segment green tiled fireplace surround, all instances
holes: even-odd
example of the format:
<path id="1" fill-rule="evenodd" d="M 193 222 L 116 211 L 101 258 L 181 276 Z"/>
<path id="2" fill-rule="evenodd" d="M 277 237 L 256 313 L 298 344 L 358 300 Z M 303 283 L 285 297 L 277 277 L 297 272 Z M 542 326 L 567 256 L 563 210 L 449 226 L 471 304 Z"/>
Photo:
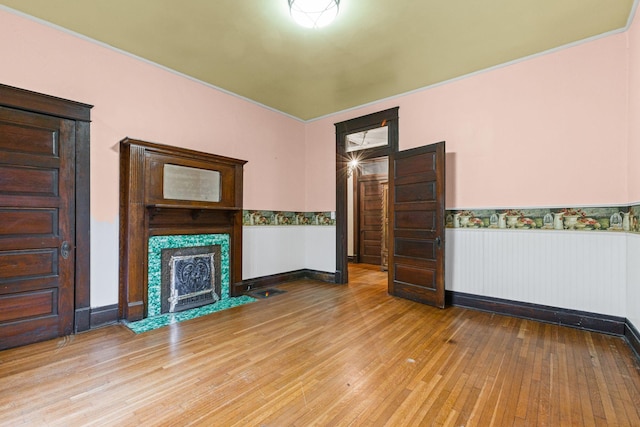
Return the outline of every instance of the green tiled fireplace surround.
<path id="1" fill-rule="evenodd" d="M 196 235 L 177 235 L 153 236 L 149 238 L 148 247 L 148 282 L 147 309 L 148 317 L 139 321 L 125 324 L 136 333 L 143 332 L 174 323 L 190 319 L 255 301 L 255 299 L 247 296 L 229 297 L 230 282 L 229 277 L 229 243 L 230 239 L 228 234 L 198 234 Z M 161 254 L 163 249 L 169 249 L 205 246 L 210 245 L 221 245 L 221 294 L 218 302 L 194 309 L 173 313 L 161 313 Z"/>

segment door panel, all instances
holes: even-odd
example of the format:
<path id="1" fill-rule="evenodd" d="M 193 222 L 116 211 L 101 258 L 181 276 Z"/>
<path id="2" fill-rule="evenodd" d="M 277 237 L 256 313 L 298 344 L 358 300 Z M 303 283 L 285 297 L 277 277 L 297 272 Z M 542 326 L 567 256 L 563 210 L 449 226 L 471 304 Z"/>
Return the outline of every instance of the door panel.
<path id="1" fill-rule="evenodd" d="M 53 236 L 57 229 L 57 211 L 53 209 L 32 210 L 26 209 L 8 209 L 4 210 L 0 210 L 0 238 L 5 237 L 21 235 L 44 235 Z"/>
<path id="2" fill-rule="evenodd" d="M 377 265 L 382 265 L 381 253 L 382 249 L 382 183 L 386 180 L 386 176 L 376 175 L 360 175 L 358 179 L 359 189 L 359 226 L 360 230 L 359 247 L 359 262 Z"/>
<path id="3" fill-rule="evenodd" d="M 444 217 L 445 201 L 444 197 L 445 149 L 443 142 L 396 153 L 390 157 L 389 195 L 392 206 L 390 213 L 389 268 L 389 294 L 444 308 L 445 285 L 444 280 Z"/>
<path id="4" fill-rule="evenodd" d="M 432 240 L 420 239 L 415 239 L 395 238 L 395 249 L 394 253 L 398 259 L 403 256 L 405 263 L 412 264 L 416 263 L 423 264 L 427 261 L 432 262 L 436 262 L 436 249 Z"/>
<path id="5" fill-rule="evenodd" d="M 55 130 L 35 128 L 17 123 L 0 123 L 0 151 L 19 153 L 33 154 L 45 156 L 54 156 L 57 152 L 57 142 L 55 138 Z"/>
<path id="6" fill-rule="evenodd" d="M 0 298 L 0 322 L 11 320 L 27 319 L 37 317 L 54 314 L 56 309 L 56 296 L 53 288 L 33 293 L 21 293 L 14 296 L 8 296 L 4 298 Z"/>
<path id="7" fill-rule="evenodd" d="M 0 182 L 2 182 L 2 193 L 8 194 L 12 193 L 23 194 L 35 194 L 57 196 L 57 190 L 58 175 L 57 170 L 19 168 L 15 167 L 8 167 L 0 165 Z"/>
<path id="8" fill-rule="evenodd" d="M 428 182 L 410 183 L 408 179 L 405 179 L 401 186 L 397 187 L 396 197 L 395 201 L 399 203 L 406 202 L 429 201 L 433 201 L 436 196 L 436 192 L 434 183 Z M 398 167 L 402 167 L 401 163 Z"/>
<path id="9" fill-rule="evenodd" d="M 402 211 L 396 212 L 395 219 L 395 225 L 398 230 L 414 229 L 427 230 L 436 230 L 436 220 L 437 218 L 434 212 L 429 211 L 411 210 L 406 211 Z"/>
<path id="10" fill-rule="evenodd" d="M 72 249 L 74 241 L 75 153 L 75 121 L 0 107 L 0 349 L 12 347 L 72 333 L 74 310 L 74 255 L 64 257 L 60 248 L 66 240 Z"/>

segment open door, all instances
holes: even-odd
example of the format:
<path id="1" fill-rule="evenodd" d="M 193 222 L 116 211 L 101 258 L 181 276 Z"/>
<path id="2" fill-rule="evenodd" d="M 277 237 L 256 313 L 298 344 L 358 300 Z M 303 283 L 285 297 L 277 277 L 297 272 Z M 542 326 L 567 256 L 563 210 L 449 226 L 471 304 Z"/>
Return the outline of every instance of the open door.
<path id="1" fill-rule="evenodd" d="M 390 294 L 396 296 L 443 308 L 445 299 L 444 262 L 445 245 L 444 232 L 445 196 L 445 142 L 434 144 L 398 152 L 390 156 L 389 171 L 389 262 L 388 289 Z"/>

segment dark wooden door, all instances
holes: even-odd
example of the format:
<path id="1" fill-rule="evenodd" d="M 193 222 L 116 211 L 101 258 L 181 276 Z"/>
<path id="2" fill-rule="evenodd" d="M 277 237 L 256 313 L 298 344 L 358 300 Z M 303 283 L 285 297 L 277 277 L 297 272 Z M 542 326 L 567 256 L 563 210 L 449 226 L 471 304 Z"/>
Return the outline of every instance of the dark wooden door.
<path id="1" fill-rule="evenodd" d="M 435 144 L 399 152 L 390 157 L 389 188 L 392 207 L 390 211 L 389 272 L 388 286 L 390 294 L 443 308 L 445 294 L 444 271 L 444 255 L 445 251 L 444 228 L 445 198 L 445 143 Z"/>
<path id="2" fill-rule="evenodd" d="M 382 187 L 383 182 L 387 180 L 387 176 L 375 175 L 365 175 L 359 177 L 358 181 L 359 187 L 358 193 L 359 205 L 359 262 L 376 265 L 381 265 L 382 237 L 383 196 Z"/>
<path id="3" fill-rule="evenodd" d="M 0 107 L 0 349 L 31 343 L 72 333 L 74 316 L 74 275 L 75 263 L 73 253 L 74 238 L 75 180 L 75 121 Z"/>

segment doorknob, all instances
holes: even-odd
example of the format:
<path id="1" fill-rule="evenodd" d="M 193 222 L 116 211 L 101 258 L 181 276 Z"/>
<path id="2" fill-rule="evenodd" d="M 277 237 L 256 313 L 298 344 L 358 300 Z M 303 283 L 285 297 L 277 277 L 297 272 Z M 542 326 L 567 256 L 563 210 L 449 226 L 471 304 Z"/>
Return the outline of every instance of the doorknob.
<path id="1" fill-rule="evenodd" d="M 64 241 L 61 246 L 60 251 L 61 254 L 64 259 L 67 259 L 70 253 L 71 248 L 70 244 L 66 241 Z"/>
<path id="2" fill-rule="evenodd" d="M 435 238 L 435 242 L 439 249 L 441 246 L 441 240 L 439 236 Z"/>

